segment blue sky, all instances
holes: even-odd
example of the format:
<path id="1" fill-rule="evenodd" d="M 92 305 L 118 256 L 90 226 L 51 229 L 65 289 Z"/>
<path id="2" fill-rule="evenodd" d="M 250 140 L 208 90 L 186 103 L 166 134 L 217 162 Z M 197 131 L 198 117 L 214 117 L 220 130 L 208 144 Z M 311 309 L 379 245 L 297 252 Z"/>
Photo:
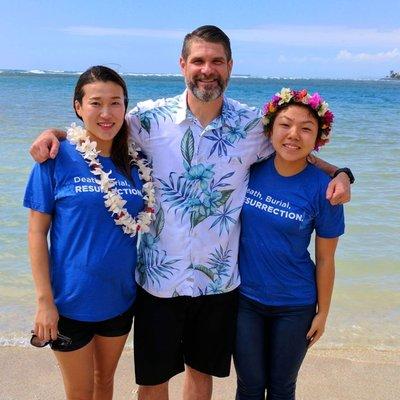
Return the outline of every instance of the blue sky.
<path id="1" fill-rule="evenodd" d="M 201 25 L 214 24 L 222 28 L 231 38 L 234 60 L 234 73 L 259 76 L 290 77 L 373 78 L 385 76 L 391 70 L 400 71 L 400 0 L 373 1 L 369 0 L 282 1 L 234 0 L 167 1 L 75 0 L 64 1 L 0 0 L 2 19 L 0 25 L 0 69 L 33 69 L 81 71 L 94 64 L 105 64 L 113 66 L 121 72 L 168 73 L 179 73 L 178 62 L 182 39 L 186 33 Z"/>

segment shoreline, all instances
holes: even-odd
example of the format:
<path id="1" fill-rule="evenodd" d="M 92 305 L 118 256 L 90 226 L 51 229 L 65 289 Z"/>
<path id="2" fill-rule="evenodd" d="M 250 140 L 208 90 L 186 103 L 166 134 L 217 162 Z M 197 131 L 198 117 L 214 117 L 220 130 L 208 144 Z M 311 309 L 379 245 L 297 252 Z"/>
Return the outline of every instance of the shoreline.
<path id="1" fill-rule="evenodd" d="M 373 399 L 386 400 L 397 400 L 400 392 L 400 351 L 357 349 L 334 349 L 327 350 L 315 348 L 310 350 L 304 362 L 298 378 L 297 400 L 369 400 Z M 2 367 L 0 374 L 0 398 L 6 400 L 62 400 L 64 396 L 61 376 L 54 357 L 49 349 L 43 349 L 16 347 L 0 347 L 0 363 Z M 135 399 L 134 393 L 137 387 L 134 382 L 132 349 L 126 349 L 123 353 L 116 374 L 114 400 L 126 400 Z M 214 400 L 226 400 L 234 398 L 236 376 L 232 365 L 231 377 L 222 379 L 218 378 L 214 379 Z M 171 379 L 170 392 L 170 400 L 181 399 L 181 390 L 183 382 L 183 373 Z"/>

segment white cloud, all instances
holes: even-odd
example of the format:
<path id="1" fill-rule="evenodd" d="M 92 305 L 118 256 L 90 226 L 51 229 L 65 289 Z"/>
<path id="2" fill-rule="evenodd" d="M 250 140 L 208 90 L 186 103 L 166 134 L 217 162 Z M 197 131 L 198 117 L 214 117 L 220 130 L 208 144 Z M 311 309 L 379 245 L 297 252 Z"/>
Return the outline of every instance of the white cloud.
<path id="1" fill-rule="evenodd" d="M 368 46 L 379 45 L 400 47 L 400 28 L 388 30 L 384 30 L 373 28 L 355 28 L 339 26 L 316 26 L 273 25 L 251 29 L 226 29 L 226 32 L 234 42 L 265 43 L 273 45 L 284 45 L 301 47 L 308 46 L 319 46 L 328 47 L 337 46 L 341 47 L 360 46 Z M 180 29 L 165 30 L 159 29 L 125 28 L 110 28 L 98 26 L 71 26 L 61 30 L 70 34 L 85 36 L 131 36 L 166 39 L 165 38 L 182 40 L 188 30 Z"/>
<path id="2" fill-rule="evenodd" d="M 163 30 L 153 29 L 131 28 L 111 28 L 91 26 L 71 26 L 66 28 L 62 29 L 62 31 L 72 35 L 85 36 L 132 36 L 136 37 L 159 38 L 178 39 L 182 39 L 186 33 L 184 30 Z"/>
<path id="3" fill-rule="evenodd" d="M 352 53 L 347 50 L 342 50 L 337 54 L 336 59 L 340 61 L 368 62 L 373 61 L 386 61 L 395 59 L 400 58 L 400 51 L 396 48 L 388 52 L 370 53 Z"/>
<path id="4" fill-rule="evenodd" d="M 302 64 L 315 62 L 320 63 L 325 63 L 330 61 L 327 58 L 314 56 L 307 56 L 295 57 L 283 55 L 279 55 L 278 60 L 279 63 L 284 64 Z"/>
<path id="5" fill-rule="evenodd" d="M 241 29 L 227 30 L 227 32 L 233 40 L 238 41 L 266 43 L 293 46 L 321 46 L 325 47 L 340 46 L 363 46 L 382 45 L 386 46 L 391 45 L 400 46 L 400 29 L 385 30 L 361 28 L 355 28 L 336 26 L 303 26 L 283 25 L 281 26 L 270 26 L 263 28 L 245 30 Z"/>

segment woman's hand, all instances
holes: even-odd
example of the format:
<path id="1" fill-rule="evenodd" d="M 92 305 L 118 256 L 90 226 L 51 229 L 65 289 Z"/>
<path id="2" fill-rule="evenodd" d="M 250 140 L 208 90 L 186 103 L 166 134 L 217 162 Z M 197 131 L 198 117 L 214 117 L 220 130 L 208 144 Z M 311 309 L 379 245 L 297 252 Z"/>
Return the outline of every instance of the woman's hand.
<path id="1" fill-rule="evenodd" d="M 327 317 L 327 315 L 320 314 L 316 314 L 316 315 L 313 320 L 310 328 L 307 334 L 307 338 L 309 341 L 308 349 L 309 348 L 317 342 L 323 334 L 324 333 Z"/>
<path id="2" fill-rule="evenodd" d="M 54 303 L 43 303 L 38 305 L 35 318 L 34 331 L 38 338 L 45 341 L 53 340 L 57 340 L 58 326 L 58 322 L 59 316 L 58 311 Z"/>

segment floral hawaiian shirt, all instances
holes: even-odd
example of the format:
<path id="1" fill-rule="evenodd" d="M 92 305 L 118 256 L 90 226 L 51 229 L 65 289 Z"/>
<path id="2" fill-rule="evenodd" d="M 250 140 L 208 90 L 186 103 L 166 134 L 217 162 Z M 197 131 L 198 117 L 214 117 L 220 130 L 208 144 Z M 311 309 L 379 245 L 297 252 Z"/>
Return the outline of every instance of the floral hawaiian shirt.
<path id="1" fill-rule="evenodd" d="M 272 153 L 272 147 L 263 133 L 259 110 L 249 107 L 231 99 L 224 98 L 221 115 L 204 128 L 188 109 L 185 92 L 177 97 L 140 103 L 129 114 L 127 119 L 131 134 L 152 163 L 156 194 L 156 218 L 151 230 L 141 236 L 136 274 L 137 283 L 156 297 L 196 296 L 228 292 L 236 288 L 240 283 L 238 268 L 238 252 L 240 228 L 240 214 L 249 178 L 249 167 L 258 160 Z"/>

